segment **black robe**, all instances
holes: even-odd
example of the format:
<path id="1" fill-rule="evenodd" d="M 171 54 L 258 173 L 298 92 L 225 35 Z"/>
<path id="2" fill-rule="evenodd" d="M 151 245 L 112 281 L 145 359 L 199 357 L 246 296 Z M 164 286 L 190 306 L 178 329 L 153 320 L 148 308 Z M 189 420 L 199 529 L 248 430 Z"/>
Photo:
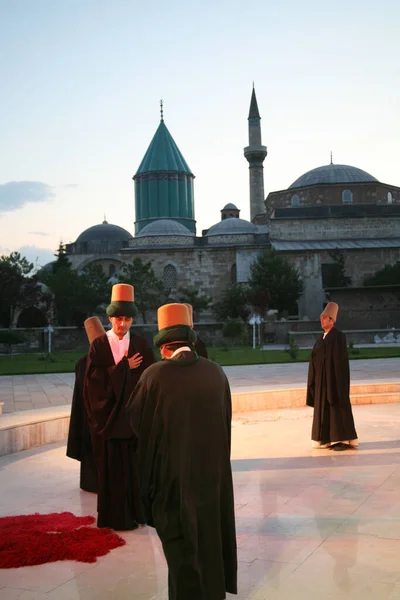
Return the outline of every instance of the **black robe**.
<path id="1" fill-rule="evenodd" d="M 85 491 L 97 493 L 97 465 L 93 454 L 91 437 L 86 410 L 83 398 L 84 380 L 87 361 L 87 354 L 76 362 L 75 369 L 75 380 L 71 408 L 71 413 L 66 454 L 69 457 L 80 461 L 80 488 Z"/>
<path id="2" fill-rule="evenodd" d="M 206 346 L 204 342 L 197 336 L 197 337 L 196 341 L 194 345 L 197 355 L 206 358 L 208 358 L 208 354 Z"/>
<path id="3" fill-rule="evenodd" d="M 98 527 L 111 527 L 116 530 L 136 529 L 138 523 L 145 523 L 139 495 L 136 459 L 136 439 L 125 412 L 126 403 L 143 371 L 155 361 L 153 350 L 145 339 L 131 333 L 128 358 L 139 352 L 144 358 L 139 368 L 130 371 L 128 361 L 125 356 L 116 366 L 107 336 L 103 335 L 94 340 L 89 349 L 85 379 L 84 398 L 88 416 L 93 448 L 98 470 Z"/>
<path id="4" fill-rule="evenodd" d="M 168 360 L 164 360 L 150 367 L 141 377 L 128 403 L 127 410 L 132 426 L 138 437 L 138 457 L 140 490 L 148 524 L 155 527 L 162 543 L 169 570 L 169 600 L 223 600 L 226 592 L 237 593 L 237 560 L 233 489 L 230 459 L 231 427 L 231 397 L 228 381 L 222 369 L 216 364 L 203 358 L 198 358 L 195 353 L 185 351 Z"/>
<path id="5" fill-rule="evenodd" d="M 350 374 L 346 338 L 345 334 L 333 327 L 325 338 L 321 335 L 316 341 L 310 358 L 307 389 L 307 405 L 314 408 L 312 430 L 312 440 L 325 444 L 342 441 L 346 442 L 357 438 L 349 395 L 350 389 Z"/>

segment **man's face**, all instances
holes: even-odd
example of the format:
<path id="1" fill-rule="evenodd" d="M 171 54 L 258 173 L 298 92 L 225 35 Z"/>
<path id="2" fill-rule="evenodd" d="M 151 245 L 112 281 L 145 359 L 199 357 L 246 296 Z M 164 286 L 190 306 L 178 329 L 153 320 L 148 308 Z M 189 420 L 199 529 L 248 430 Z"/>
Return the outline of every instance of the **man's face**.
<path id="1" fill-rule="evenodd" d="M 113 331 L 121 340 L 130 328 L 134 319 L 130 317 L 109 317 L 109 321 L 111 322 Z"/>
<path id="2" fill-rule="evenodd" d="M 326 315 L 321 314 L 320 318 L 321 326 L 321 327 L 325 332 L 330 330 L 333 327 L 334 323 L 333 319 L 330 317 L 329 317 Z"/>

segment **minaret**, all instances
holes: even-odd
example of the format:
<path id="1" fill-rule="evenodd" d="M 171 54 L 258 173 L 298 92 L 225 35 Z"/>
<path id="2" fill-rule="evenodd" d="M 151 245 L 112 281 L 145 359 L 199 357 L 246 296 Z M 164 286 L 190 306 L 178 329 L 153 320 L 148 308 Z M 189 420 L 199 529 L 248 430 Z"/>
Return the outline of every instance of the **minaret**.
<path id="1" fill-rule="evenodd" d="M 264 194 L 264 187 L 263 162 L 267 154 L 267 148 L 262 145 L 260 124 L 261 118 L 259 113 L 255 91 L 253 83 L 252 94 L 248 119 L 249 141 L 249 145 L 244 148 L 244 155 L 249 163 L 250 201 L 250 219 L 252 222 L 256 215 L 261 213 L 265 213 Z"/>

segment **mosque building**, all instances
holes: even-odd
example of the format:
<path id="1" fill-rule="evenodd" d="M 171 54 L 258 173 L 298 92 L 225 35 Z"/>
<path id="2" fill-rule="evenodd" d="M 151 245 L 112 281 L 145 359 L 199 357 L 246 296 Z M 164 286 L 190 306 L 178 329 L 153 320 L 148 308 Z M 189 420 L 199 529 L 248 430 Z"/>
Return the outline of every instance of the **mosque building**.
<path id="1" fill-rule="evenodd" d="M 122 265 L 139 257 L 144 262 L 150 261 L 156 276 L 163 281 L 170 297 L 179 299 L 179 289 L 196 289 L 216 302 L 232 283 L 244 283 L 248 280 L 251 264 L 259 254 L 271 248 L 285 255 L 297 268 L 304 282 L 304 292 L 298 303 L 298 318 L 318 318 L 326 298 L 324 290 L 329 284 L 329 268 L 333 263 L 332 250 L 344 251 L 346 272 L 352 279 L 352 285 L 361 286 L 365 276 L 372 274 L 387 264 L 393 264 L 400 260 L 400 188 L 379 182 L 375 177 L 358 168 L 333 163 L 313 169 L 300 177 L 286 189 L 264 195 L 264 163 L 268 149 L 262 145 L 261 120 L 255 91 L 253 87 L 248 118 L 248 146 L 244 148 L 244 157 L 249 162 L 250 221 L 240 218 L 240 209 L 230 202 L 221 209 L 221 220 L 198 235 L 196 231 L 194 192 L 194 175 L 165 124 L 161 106 L 161 120 L 152 140 L 133 178 L 135 190 L 135 212 L 134 235 L 119 226 L 109 224 L 106 220 L 83 231 L 74 242 L 66 245 L 67 254 L 73 268 L 80 272 L 90 263 L 99 263 L 112 280 L 116 282 Z M 212 319 L 212 312 L 201 316 L 207 320 Z"/>

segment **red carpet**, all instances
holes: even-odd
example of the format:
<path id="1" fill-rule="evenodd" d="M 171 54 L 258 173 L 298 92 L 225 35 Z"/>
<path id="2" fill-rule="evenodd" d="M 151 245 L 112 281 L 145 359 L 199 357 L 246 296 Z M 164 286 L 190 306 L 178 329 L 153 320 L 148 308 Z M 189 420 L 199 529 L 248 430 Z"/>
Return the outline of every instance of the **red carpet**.
<path id="1" fill-rule="evenodd" d="M 0 568 L 12 568 L 37 565 L 62 560 L 72 560 L 90 563 L 96 562 L 97 557 L 105 555 L 111 550 L 126 544 L 125 540 L 109 529 L 90 527 L 95 521 L 93 516 L 78 517 L 69 512 L 44 515 L 38 514 L 17 516 L 0 518 Z"/>

